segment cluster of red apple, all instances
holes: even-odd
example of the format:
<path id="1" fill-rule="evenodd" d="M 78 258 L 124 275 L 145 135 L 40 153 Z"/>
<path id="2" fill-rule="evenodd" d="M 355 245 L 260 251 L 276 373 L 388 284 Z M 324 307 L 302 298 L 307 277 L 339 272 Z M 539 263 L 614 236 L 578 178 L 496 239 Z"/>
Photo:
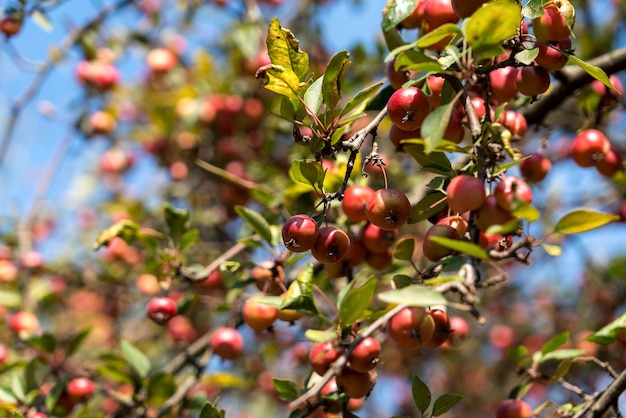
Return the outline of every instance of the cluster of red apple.
<path id="1" fill-rule="evenodd" d="M 575 138 L 572 144 L 571 153 L 572 159 L 581 167 L 595 167 L 600 174 L 610 178 L 619 171 L 623 169 L 623 161 L 621 152 L 612 146 L 610 142 L 603 133 L 595 129 L 588 129 L 579 133 Z"/>
<path id="2" fill-rule="evenodd" d="M 107 51 L 106 53 L 100 54 L 96 59 L 80 61 L 76 68 L 76 77 L 82 84 L 100 91 L 105 91 L 114 87 L 119 81 L 120 76 L 119 71 L 112 61 L 112 52 Z"/>

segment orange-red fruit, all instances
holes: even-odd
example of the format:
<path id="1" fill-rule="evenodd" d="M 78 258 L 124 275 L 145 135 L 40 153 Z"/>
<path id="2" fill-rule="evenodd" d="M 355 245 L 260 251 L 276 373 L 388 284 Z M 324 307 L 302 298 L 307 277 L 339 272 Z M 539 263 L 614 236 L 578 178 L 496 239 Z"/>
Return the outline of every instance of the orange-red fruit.
<path id="1" fill-rule="evenodd" d="M 147 307 L 147 316 L 156 323 L 160 325 L 163 325 L 170 321 L 170 319 L 177 315 L 178 311 L 177 305 L 175 300 L 170 297 L 153 297 L 150 301 Z"/>
<path id="2" fill-rule="evenodd" d="M 489 0 L 452 0 L 452 6 L 455 12 L 460 18 L 464 18 L 468 17 L 474 13 L 480 6 Z"/>
<path id="3" fill-rule="evenodd" d="M 476 216 L 475 220 L 476 224 L 481 231 L 486 231 L 491 226 L 505 224 L 513 219 L 512 215 L 507 211 L 503 209 L 499 206 L 495 196 L 491 195 L 486 197 L 484 205 L 476 211 Z"/>
<path id="4" fill-rule="evenodd" d="M 427 342 L 433 337 L 435 329 L 435 322 L 431 315 L 428 314 L 424 308 L 418 307 L 407 307 L 400 311 L 390 319 L 387 330 L 390 338 L 406 348 L 418 348 Z"/>
<path id="5" fill-rule="evenodd" d="M 542 181 L 547 175 L 551 168 L 551 161 L 541 153 L 532 153 L 529 157 L 520 163 L 519 167 L 523 178 L 530 183 L 536 183 Z"/>
<path id="6" fill-rule="evenodd" d="M 327 342 L 317 343 L 313 345 L 309 354 L 309 361 L 314 372 L 322 376 L 328 371 L 332 363 L 338 359 L 346 351 L 330 341 Z"/>
<path id="7" fill-rule="evenodd" d="M 564 8 L 557 7 L 554 2 L 551 2 L 544 7 L 544 14 L 534 19 L 533 20 L 533 28 L 534 34 L 538 41 L 542 43 L 546 43 L 549 41 L 559 41 L 569 37 L 570 33 L 564 14 L 561 12 L 565 12 Z M 559 4 L 564 2 L 560 0 Z"/>
<path id="8" fill-rule="evenodd" d="M 410 87 L 405 89 L 403 88 L 395 91 L 390 98 L 387 105 L 388 114 L 390 121 L 402 129 L 409 131 L 413 131 L 421 127 L 423 121 L 427 117 L 431 110 L 430 104 L 427 95 L 421 89 L 414 87 Z"/>
<path id="9" fill-rule="evenodd" d="M 430 348 L 435 348 L 441 346 L 445 342 L 446 342 L 451 332 L 450 322 L 448 316 L 446 312 L 440 309 L 432 309 L 428 311 L 428 314 L 432 316 L 435 323 L 435 329 L 433 337 L 423 345 Z"/>
<path id="10" fill-rule="evenodd" d="M 499 405 L 496 414 L 496 418 L 533 418 L 533 413 L 532 409 L 529 404 L 524 401 L 516 399 L 506 399 Z"/>
<path id="11" fill-rule="evenodd" d="M 378 253 L 368 252 L 366 255 L 365 260 L 366 264 L 376 270 L 381 270 L 391 265 L 393 261 L 393 253 L 391 248 L 389 248 L 384 252 L 376 252 Z"/>
<path id="12" fill-rule="evenodd" d="M 426 3 L 424 7 L 424 11 L 425 19 L 428 23 L 431 30 L 448 23 L 456 24 L 459 20 L 459 16 L 455 12 L 451 0 L 426 0 Z"/>
<path id="13" fill-rule="evenodd" d="M 396 151 L 403 151 L 404 144 L 401 143 L 402 140 L 409 139 L 416 139 L 421 138 L 421 130 L 419 129 L 412 131 L 406 131 L 400 128 L 393 123 L 389 131 L 389 137 L 390 141 L 394 146 Z"/>
<path id="14" fill-rule="evenodd" d="M 313 257 L 322 264 L 339 262 L 344 258 L 348 251 L 350 246 L 350 239 L 347 233 L 338 228 L 329 226 L 320 228 L 318 238 L 311 250 Z"/>
<path id="15" fill-rule="evenodd" d="M 359 222 L 367 220 L 365 208 L 367 201 L 375 191 L 371 187 L 359 185 L 353 185 L 346 188 L 343 199 L 341 203 L 343 212 L 351 222 Z"/>
<path id="16" fill-rule="evenodd" d="M 0 22 L 0 31 L 8 38 L 17 34 L 21 29 L 23 23 L 22 19 L 10 16 L 5 16 Z"/>
<path id="17" fill-rule="evenodd" d="M 591 83 L 591 87 L 601 98 L 601 105 L 606 107 L 614 104 L 621 100 L 621 96 L 623 96 L 624 92 L 623 84 L 619 78 L 614 74 L 610 74 L 609 80 L 616 90 L 607 88 L 603 83 L 598 80 L 593 80 Z"/>
<path id="18" fill-rule="evenodd" d="M 483 182 L 479 179 L 475 177 L 467 175 L 458 175 L 451 180 L 447 189 L 447 204 L 451 211 L 459 213 L 463 213 L 467 211 L 476 210 L 485 204 L 485 191 Z"/>
<path id="19" fill-rule="evenodd" d="M 495 186 L 494 194 L 499 206 L 503 209 L 509 212 L 515 210 L 516 207 L 524 203 L 529 204 L 532 202 L 532 191 L 526 182 L 514 176 L 507 176 Z"/>
<path id="20" fill-rule="evenodd" d="M 371 390 L 375 381 L 375 372 L 369 372 L 364 373 L 353 370 L 349 367 L 344 367 L 340 374 L 336 376 L 337 385 L 344 394 L 351 398 L 360 398 L 366 396 Z"/>
<path id="21" fill-rule="evenodd" d="M 518 68 L 510 66 L 499 68 L 490 72 L 490 83 L 492 95 L 498 102 L 502 103 L 511 101 L 518 93 L 518 89 L 516 85 L 516 81 L 518 72 Z"/>
<path id="22" fill-rule="evenodd" d="M 550 76 L 547 70 L 539 66 L 529 66 L 521 68 L 517 74 L 516 85 L 520 93 L 526 96 L 535 96 L 543 93 L 548 90 L 550 83 Z"/>
<path id="23" fill-rule="evenodd" d="M 170 70 L 176 66 L 177 62 L 177 58 L 175 54 L 170 50 L 165 48 L 155 48 L 148 53 L 147 58 L 147 63 L 151 70 L 158 73 L 166 72 Z"/>
<path id="24" fill-rule="evenodd" d="M 611 148 L 605 155 L 603 159 L 596 162 L 595 166 L 599 173 L 609 178 L 616 174 L 619 171 L 623 169 L 623 158 L 621 152 L 614 148 Z"/>
<path id="25" fill-rule="evenodd" d="M 397 190 L 385 188 L 377 190 L 371 195 L 366 204 L 366 211 L 367 219 L 373 224 L 384 230 L 396 230 L 407 223 L 411 214 L 411 204 L 405 194 Z"/>
<path id="26" fill-rule="evenodd" d="M 242 354 L 244 341 L 241 335 L 236 329 L 228 327 L 220 327 L 215 330 L 212 335 L 210 341 L 210 347 L 215 354 L 226 360 L 236 360 Z"/>
<path id="27" fill-rule="evenodd" d="M 427 0 L 417 0 L 415 7 L 411 13 L 399 24 L 404 28 L 413 29 L 420 28 L 424 22 L 425 4 Z"/>
<path id="28" fill-rule="evenodd" d="M 436 222 L 436 225 L 444 225 L 449 226 L 455 229 L 458 233 L 460 237 L 464 236 L 467 230 L 468 224 L 467 220 L 461 216 L 457 215 L 449 216 L 443 218 Z"/>
<path id="29" fill-rule="evenodd" d="M 407 71 L 402 68 L 396 69 L 395 66 L 396 60 L 395 58 L 389 62 L 387 68 L 387 76 L 389 81 L 392 88 L 396 90 L 401 88 L 403 84 L 411 79 L 411 72 Z"/>
<path id="30" fill-rule="evenodd" d="M 575 138 L 572 144 L 571 155 L 575 162 L 582 167 L 590 167 L 596 164 L 596 162 L 602 160 L 612 147 L 609 141 L 603 133 L 595 129 L 588 129 L 579 133 Z"/>
<path id="31" fill-rule="evenodd" d="M 258 331 L 262 331 L 270 327 L 274 323 L 278 316 L 278 308 L 274 306 L 260 302 L 253 297 L 245 300 L 242 310 L 243 321 L 254 330 Z"/>
<path id="32" fill-rule="evenodd" d="M 461 238 L 455 228 L 445 225 L 433 225 L 425 234 L 423 242 L 423 254 L 431 261 L 436 262 L 445 257 L 453 253 L 454 250 L 436 243 L 431 240 L 432 237 L 443 237 L 457 240 Z"/>
<path id="33" fill-rule="evenodd" d="M 426 80 L 427 85 L 431 92 L 431 94 L 428 98 L 432 109 L 439 107 L 441 103 L 441 98 L 442 92 L 445 82 L 445 78 L 434 75 L 429 75 Z"/>
<path id="34" fill-rule="evenodd" d="M 93 381 L 87 378 L 83 377 L 78 377 L 80 378 L 75 378 L 70 381 L 67 386 L 67 392 L 71 399 L 75 401 L 83 401 L 89 398 L 93 395 L 95 391 L 95 387 Z"/>
<path id="35" fill-rule="evenodd" d="M 355 371 L 365 373 L 375 368 L 378 362 L 381 351 L 381 345 L 374 337 L 365 337 L 354 349 L 349 358 L 350 367 Z"/>
<path id="36" fill-rule="evenodd" d="M 388 251 L 395 242 L 398 235 L 398 230 L 384 230 L 371 223 L 367 223 L 361 230 L 360 241 L 368 252 L 375 253 L 384 253 Z"/>
<path id="37" fill-rule="evenodd" d="M 39 327 L 39 322 L 37 317 L 32 313 L 28 311 L 18 311 L 11 316 L 9 320 L 9 326 L 14 332 L 19 333 L 23 332 L 26 333 L 32 333 L 38 331 Z"/>
<path id="38" fill-rule="evenodd" d="M 116 125 L 116 121 L 114 117 L 109 113 L 104 111 L 96 111 L 91 115 L 89 119 L 91 130 L 93 134 L 109 134 L 115 129 Z"/>
<path id="39" fill-rule="evenodd" d="M 282 236 L 285 247 L 292 252 L 304 252 L 310 250 L 317 241 L 319 233 L 319 229 L 315 220 L 307 215 L 299 214 L 293 216 L 286 221 L 282 229 Z"/>
<path id="40" fill-rule="evenodd" d="M 557 71 L 563 68 L 568 63 L 568 57 L 560 52 L 558 51 L 570 51 L 572 46 L 571 39 L 567 38 L 557 42 L 555 45 L 547 45 L 542 43 L 538 44 L 538 54 L 535 60 L 536 63 L 545 69 L 550 72 Z"/>

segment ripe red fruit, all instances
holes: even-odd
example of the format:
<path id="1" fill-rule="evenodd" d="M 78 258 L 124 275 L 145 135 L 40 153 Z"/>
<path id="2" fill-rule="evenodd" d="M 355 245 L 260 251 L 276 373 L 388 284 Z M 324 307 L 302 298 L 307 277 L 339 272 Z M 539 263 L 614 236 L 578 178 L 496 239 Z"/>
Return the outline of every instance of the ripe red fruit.
<path id="1" fill-rule="evenodd" d="M 547 70 L 540 66 L 527 66 L 518 71 L 516 81 L 516 85 L 520 93 L 526 96 L 535 96 L 543 93 L 548 90 L 550 83 L 550 76 Z"/>
<path id="2" fill-rule="evenodd" d="M 522 176 L 528 183 L 537 183 L 544 179 L 547 175 L 551 168 L 551 163 L 549 159 L 542 154 L 538 153 L 532 153 L 529 157 L 520 163 L 519 166 Z"/>
<path id="3" fill-rule="evenodd" d="M 503 209 L 499 206 L 495 196 L 491 195 L 486 197 L 484 205 L 476 211 L 476 215 L 475 220 L 476 224 L 481 231 L 486 231 L 491 226 L 505 224 L 513 219 L 512 215 L 507 211 Z"/>
<path id="4" fill-rule="evenodd" d="M 445 257 L 453 253 L 454 250 L 436 243 L 431 240 L 432 237 L 442 237 L 454 239 L 460 239 L 459 233 L 453 227 L 445 225 L 433 225 L 425 234 L 423 242 L 423 254 L 431 261 L 436 262 Z"/>
<path id="5" fill-rule="evenodd" d="M 476 210 L 485 204 L 485 190 L 483 182 L 479 179 L 475 177 L 467 175 L 458 175 L 451 180 L 447 188 L 447 204 L 452 212 L 463 213 L 467 211 Z"/>
<path id="6" fill-rule="evenodd" d="M 394 124 L 392 124 L 389 131 L 389 137 L 390 141 L 394 146 L 396 151 L 401 152 L 404 146 L 400 141 L 407 139 L 416 139 L 421 138 L 421 130 L 419 129 L 412 131 L 406 131 L 400 128 Z"/>
<path id="7" fill-rule="evenodd" d="M 492 95 L 499 103 L 509 102 L 517 95 L 518 89 L 516 85 L 516 81 L 518 72 L 518 68 L 510 66 L 499 68 L 490 72 L 489 76 Z"/>
<path id="8" fill-rule="evenodd" d="M 617 91 L 614 90 L 607 87 L 601 82 L 598 80 L 593 80 L 590 85 L 593 90 L 601 97 L 601 106 L 607 107 L 612 105 L 620 101 L 624 93 L 623 85 L 621 81 L 614 73 L 609 76 L 609 80 L 614 87 Z"/>
<path id="9" fill-rule="evenodd" d="M 379 253 L 368 252 L 366 255 L 365 260 L 366 264 L 376 270 L 381 270 L 391 265 L 393 261 L 393 253 L 391 248 L 389 248 L 384 252 L 377 252 Z"/>
<path id="10" fill-rule="evenodd" d="M 385 253 L 395 242 L 398 235 L 398 230 L 384 230 L 371 223 L 366 223 L 361 230 L 360 240 L 367 251 L 373 253 Z"/>
<path id="11" fill-rule="evenodd" d="M 536 63 L 545 69 L 550 72 L 557 71 L 563 68 L 568 63 L 568 57 L 559 51 L 570 51 L 572 46 L 571 39 L 567 38 L 552 44 L 538 44 L 538 54 L 535 60 Z"/>
<path id="12" fill-rule="evenodd" d="M 374 194 L 374 190 L 371 187 L 359 185 L 354 185 L 346 188 L 343 199 L 341 202 L 342 209 L 343 211 L 351 222 L 359 222 L 367 220 L 367 216 L 365 210 L 365 206 L 368 199 Z"/>
<path id="13" fill-rule="evenodd" d="M 459 17 L 453 8 L 451 0 L 426 0 L 424 8 L 424 17 L 429 25 L 431 30 L 443 25 L 443 24 L 450 23 L 454 24 L 459 21 Z"/>
<path id="14" fill-rule="evenodd" d="M 401 26 L 408 29 L 412 29 L 421 28 L 424 22 L 425 4 L 427 0 L 417 0 L 415 7 L 411 13 L 400 23 L 400 27 Z"/>
<path id="15" fill-rule="evenodd" d="M 506 399 L 499 405 L 496 414 L 496 418 L 533 418 L 533 413 L 532 409 L 529 404 L 524 401 L 516 399 Z"/>
<path id="16" fill-rule="evenodd" d="M 390 121 L 402 129 L 409 131 L 413 131 L 421 127 L 422 123 L 431 111 L 429 100 L 427 95 L 421 90 L 415 87 L 408 87 L 410 88 L 396 90 L 390 98 L 387 105 L 388 114 Z"/>
<path id="17" fill-rule="evenodd" d="M 311 250 L 313 257 L 322 264 L 339 262 L 344 258 L 348 251 L 350 246 L 350 239 L 347 233 L 340 229 L 339 228 L 327 226 L 319 229 L 319 235 L 317 240 Z"/>
<path id="18" fill-rule="evenodd" d="M 5 362 L 7 358 L 9 353 L 8 349 L 4 344 L 0 344 L 0 364 L 4 363 Z"/>
<path id="19" fill-rule="evenodd" d="M 0 31 L 8 38 L 17 34 L 18 34 L 22 27 L 23 19 L 13 16 L 5 16 L 0 22 Z"/>
<path id="20" fill-rule="evenodd" d="M 172 318 L 177 315 L 178 311 L 177 305 L 175 300 L 170 297 L 153 297 L 150 301 L 147 307 L 147 316 L 156 323 L 160 325 L 165 325 Z"/>
<path id="21" fill-rule="evenodd" d="M 513 243 L 512 236 L 508 235 L 506 237 L 500 234 L 488 234 L 481 231 L 479 237 L 479 245 L 483 248 L 491 247 L 497 251 L 504 251 L 511 247 L 512 243 Z"/>
<path id="22" fill-rule="evenodd" d="M 436 225 L 442 225 L 449 226 L 455 229 L 458 233 L 460 237 L 464 236 L 467 230 L 468 224 L 467 220 L 461 216 L 457 215 L 448 216 L 441 219 L 436 222 Z"/>
<path id="23" fill-rule="evenodd" d="M 245 301 L 242 310 L 243 321 L 254 330 L 258 331 L 262 331 L 270 327 L 274 323 L 278 316 L 278 308 L 274 306 L 260 302 L 254 296 Z"/>
<path id="24" fill-rule="evenodd" d="M 67 393 L 71 399 L 77 402 L 83 401 L 89 398 L 93 395 L 95 391 L 95 387 L 93 381 L 87 378 L 83 377 L 79 377 L 71 380 L 68 384 L 66 389 Z"/>
<path id="25" fill-rule="evenodd" d="M 395 66 L 396 60 L 395 58 L 389 62 L 387 68 L 387 77 L 392 88 L 396 90 L 402 88 L 403 84 L 410 80 L 412 75 L 411 72 L 407 71 L 402 68 L 396 69 Z"/>
<path id="26" fill-rule="evenodd" d="M 431 94 L 428 98 L 432 109 L 439 107 L 441 103 L 441 98 L 443 87 L 445 83 L 445 78 L 434 75 L 431 75 L 426 78 L 426 83 L 431 92 Z"/>
<path id="27" fill-rule="evenodd" d="M 39 329 L 39 322 L 36 316 L 32 313 L 28 311 L 18 311 L 11 316 L 9 320 L 9 326 L 14 332 L 19 333 L 36 333 Z"/>
<path id="28" fill-rule="evenodd" d="M 502 123 L 511 133 L 516 139 L 520 139 L 524 137 L 524 136 L 527 131 L 527 122 L 525 116 L 521 113 L 516 111 L 510 110 L 504 110 L 500 119 Z"/>
<path id="29" fill-rule="evenodd" d="M 452 0 L 452 6 L 455 12 L 460 18 L 464 18 L 468 17 L 474 13 L 480 6 L 489 0 Z"/>
<path id="30" fill-rule="evenodd" d="M 91 129 L 92 134 L 110 134 L 116 127 L 116 120 L 110 113 L 102 111 L 97 111 L 90 115 L 89 122 Z"/>
<path id="31" fill-rule="evenodd" d="M 146 59 L 148 66 L 153 72 L 158 73 L 163 73 L 168 71 L 175 67 L 178 61 L 176 56 L 171 50 L 164 48 L 155 48 L 149 52 Z"/>
<path id="32" fill-rule="evenodd" d="M 366 204 L 366 211 L 367 219 L 373 224 L 384 230 L 396 230 L 407 223 L 411 214 L 411 204 L 405 194 L 397 190 L 385 188 L 378 190 L 371 195 Z"/>
<path id="33" fill-rule="evenodd" d="M 451 332 L 448 339 L 448 342 L 450 345 L 455 347 L 460 345 L 469 335 L 470 330 L 469 325 L 465 319 L 465 318 L 458 316 L 453 316 L 449 318 L 450 324 Z"/>
<path id="34" fill-rule="evenodd" d="M 532 202 L 532 191 L 526 182 L 514 176 L 507 176 L 495 186 L 494 194 L 499 206 L 503 209 L 510 212 L 516 209 L 516 207 L 524 203 L 529 204 Z"/>
<path id="35" fill-rule="evenodd" d="M 595 129 L 588 129 L 579 133 L 575 138 L 573 142 L 571 151 L 572 157 L 577 164 L 582 167 L 590 167 L 596 164 L 596 162 L 602 160 L 612 147 L 609 141 L 603 133 Z"/>
<path id="36" fill-rule="evenodd" d="M 365 373 L 375 368 L 379 360 L 381 349 L 380 343 L 374 337 L 366 337 L 356 346 L 350 355 L 349 358 L 350 367 L 355 371 Z"/>
<path id="37" fill-rule="evenodd" d="M 573 9 L 572 5 L 566 0 L 556 0 L 549 3 L 544 6 L 544 14 L 534 19 L 532 23 L 534 34 L 538 41 L 542 43 L 546 43 L 550 41 L 559 41 L 568 38 L 570 33 L 567 23 L 567 19 L 572 17 Z"/>
<path id="38" fill-rule="evenodd" d="M 465 129 L 462 123 L 462 118 L 458 112 L 453 112 L 444 133 L 444 139 L 448 140 L 457 144 L 459 144 L 465 137 Z"/>
<path id="39" fill-rule="evenodd" d="M 344 367 L 340 374 L 336 376 L 337 385 L 341 391 L 351 398 L 360 398 L 366 396 L 371 390 L 375 381 L 375 372 L 372 371 L 364 373 L 356 371 L 348 367 Z"/>
<path id="40" fill-rule="evenodd" d="M 616 174 L 619 171 L 623 169 L 623 158 L 621 152 L 616 149 L 612 147 L 605 155 L 603 159 L 596 162 L 595 166 L 599 173 L 609 178 Z"/>
<path id="41" fill-rule="evenodd" d="M 334 343 L 328 340 L 327 342 L 317 343 L 313 345 L 309 354 L 309 361 L 314 372 L 322 376 L 328 371 L 332 363 L 342 356 L 345 350 L 339 347 Z"/>
<path id="42" fill-rule="evenodd" d="M 435 324 L 433 317 L 427 313 L 425 309 L 420 307 L 407 307 L 400 311 L 390 319 L 387 329 L 389 337 L 401 345 L 408 348 L 418 348 L 427 342 L 434 336 Z"/>
<path id="43" fill-rule="evenodd" d="M 432 309 L 428 311 L 428 314 L 432 316 L 435 323 L 435 329 L 433 337 L 423 345 L 430 348 L 435 348 L 441 346 L 445 342 L 446 342 L 451 332 L 450 322 L 448 316 L 446 312 L 440 309 Z"/>
<path id="44" fill-rule="evenodd" d="M 215 330 L 212 335 L 210 341 L 210 347 L 215 354 L 226 360 L 235 360 L 240 357 L 243 351 L 243 346 L 244 342 L 242 336 L 236 329 L 229 327 L 220 327 Z"/>
<path id="45" fill-rule="evenodd" d="M 318 239 L 319 229 L 316 221 L 308 215 L 299 214 L 293 216 L 286 221 L 282 228 L 282 236 L 285 247 L 292 252 L 304 252 L 310 250 L 314 245 Z"/>

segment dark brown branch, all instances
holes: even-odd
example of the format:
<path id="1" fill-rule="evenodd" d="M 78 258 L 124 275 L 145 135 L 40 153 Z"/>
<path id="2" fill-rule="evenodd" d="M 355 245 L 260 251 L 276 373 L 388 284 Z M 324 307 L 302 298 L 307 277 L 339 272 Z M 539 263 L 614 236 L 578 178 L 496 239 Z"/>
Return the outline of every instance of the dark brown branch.
<path id="1" fill-rule="evenodd" d="M 561 103 L 571 96 L 573 92 L 591 82 L 594 78 L 578 66 L 568 66 L 560 71 L 558 78 L 561 82 L 546 95 L 522 112 L 526 119 L 528 124 L 540 124 L 549 112 L 559 107 Z M 612 74 L 624 69 L 626 69 L 626 48 L 622 48 L 599 56 L 588 61 L 588 63 L 600 68 L 608 74 Z"/>
<path id="2" fill-rule="evenodd" d="M 591 408 L 591 414 L 590 418 L 600 418 L 612 407 L 616 404 L 619 397 L 626 389 L 626 370 L 624 370 L 604 391 L 596 403 L 595 402 Z"/>

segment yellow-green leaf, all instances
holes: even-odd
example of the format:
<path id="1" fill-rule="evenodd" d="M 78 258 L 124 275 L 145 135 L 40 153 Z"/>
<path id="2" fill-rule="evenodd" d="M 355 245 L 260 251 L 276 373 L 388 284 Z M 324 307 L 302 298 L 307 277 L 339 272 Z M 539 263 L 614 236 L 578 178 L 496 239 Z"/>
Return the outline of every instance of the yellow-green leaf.
<path id="1" fill-rule="evenodd" d="M 468 255 L 472 257 L 481 259 L 485 260 L 489 258 L 485 250 L 476 244 L 466 241 L 436 236 L 430 236 L 428 239 L 433 242 L 443 246 Z"/>
<path id="2" fill-rule="evenodd" d="M 420 285 L 410 285 L 402 288 L 388 291 L 378 294 L 379 299 L 384 302 L 394 304 L 407 304 L 411 306 L 417 306 L 426 307 L 434 305 L 444 305 L 448 303 L 445 297 L 435 290 L 426 286 Z"/>
<path id="3" fill-rule="evenodd" d="M 557 232 L 565 234 L 572 234 L 584 232 L 596 229 L 614 221 L 619 220 L 619 216 L 614 214 L 598 212 L 587 209 L 579 209 L 568 213 L 561 218 L 557 223 L 554 230 Z"/>
<path id="4" fill-rule="evenodd" d="M 299 41 L 289 29 L 282 28 L 278 18 L 274 18 L 269 25 L 266 43 L 271 61 L 273 65 L 280 66 L 293 72 L 299 81 L 304 81 L 308 75 L 309 69 L 309 58 L 308 54 L 300 49 L 299 45 Z"/>
<path id="5" fill-rule="evenodd" d="M 465 27 L 465 38 L 474 51 L 477 53 L 488 51 L 495 46 L 499 46 L 504 41 L 517 33 L 521 19 L 521 6 L 516 2 L 509 0 L 497 0 L 486 4 L 480 8 L 469 18 Z"/>
<path id="6" fill-rule="evenodd" d="M 585 71 L 590 75 L 601 82 L 606 86 L 621 94 L 610 81 L 606 73 L 600 68 L 592 65 L 584 61 L 572 54 L 566 52 L 559 49 L 561 53 L 569 58 L 569 62 L 577 65 Z"/>

